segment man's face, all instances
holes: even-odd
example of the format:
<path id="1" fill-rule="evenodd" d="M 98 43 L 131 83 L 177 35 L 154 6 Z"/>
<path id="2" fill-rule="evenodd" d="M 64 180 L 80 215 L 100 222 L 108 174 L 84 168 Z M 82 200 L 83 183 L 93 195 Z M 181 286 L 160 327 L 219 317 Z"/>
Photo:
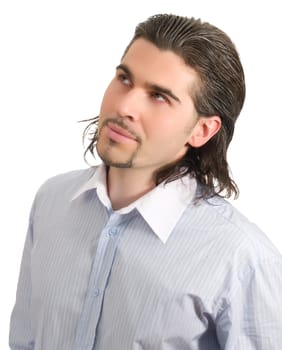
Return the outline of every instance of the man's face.
<path id="1" fill-rule="evenodd" d="M 98 130 L 97 150 L 100 157 L 108 166 L 128 168 L 146 168 L 152 172 L 177 160 L 185 154 L 189 143 L 197 128 L 198 120 L 192 99 L 190 94 L 197 79 L 197 74 L 193 69 L 187 66 L 179 56 L 170 51 L 162 51 L 149 42 L 143 39 L 137 39 L 128 50 L 116 70 L 116 74 L 106 90 L 101 106 Z"/>

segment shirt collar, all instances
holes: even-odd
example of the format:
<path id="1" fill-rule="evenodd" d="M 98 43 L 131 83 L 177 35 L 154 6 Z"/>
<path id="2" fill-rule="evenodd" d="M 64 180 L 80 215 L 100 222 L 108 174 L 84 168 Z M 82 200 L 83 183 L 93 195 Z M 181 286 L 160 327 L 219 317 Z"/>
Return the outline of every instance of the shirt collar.
<path id="1" fill-rule="evenodd" d="M 196 180 L 187 175 L 179 179 L 175 180 L 166 184 L 162 183 L 157 186 L 152 190 L 128 206 L 117 211 L 115 211 L 121 214 L 125 214 L 135 209 L 137 209 L 147 223 L 162 242 L 165 243 L 169 237 L 171 233 L 184 211 L 188 204 L 190 204 L 194 198 L 197 185 Z M 106 176 L 106 168 L 102 163 L 96 170 L 92 177 L 83 185 L 73 197 L 72 200 L 74 200 L 85 192 L 96 188 L 98 197 L 105 207 L 111 210 L 111 203 L 107 193 Z"/>
<path id="2" fill-rule="evenodd" d="M 87 182 L 82 185 L 72 198 L 71 200 L 74 200 L 82 194 L 88 191 L 93 189 L 97 189 L 97 194 L 100 200 L 106 208 L 111 208 L 111 203 L 109 198 L 107 194 L 106 173 L 106 167 L 102 164 L 95 168 L 96 169 L 93 175 Z"/>

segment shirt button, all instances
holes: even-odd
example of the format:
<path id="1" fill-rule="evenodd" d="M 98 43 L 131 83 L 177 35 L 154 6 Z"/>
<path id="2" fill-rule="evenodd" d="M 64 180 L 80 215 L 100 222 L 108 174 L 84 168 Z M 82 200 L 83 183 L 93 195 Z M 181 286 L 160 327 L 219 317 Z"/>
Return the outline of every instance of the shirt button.
<path id="1" fill-rule="evenodd" d="M 94 293 L 93 293 L 96 298 L 99 294 L 99 290 L 100 289 L 96 288 L 94 289 Z"/>
<path id="2" fill-rule="evenodd" d="M 110 236 L 112 236 L 116 235 L 118 231 L 116 227 L 111 227 L 113 228 L 110 228 L 108 233 L 109 233 Z"/>

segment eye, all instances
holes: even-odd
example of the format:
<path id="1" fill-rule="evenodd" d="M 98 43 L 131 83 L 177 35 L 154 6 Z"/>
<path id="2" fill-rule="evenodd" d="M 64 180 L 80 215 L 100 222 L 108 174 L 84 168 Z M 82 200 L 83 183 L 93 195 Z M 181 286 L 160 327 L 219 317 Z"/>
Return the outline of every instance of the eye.
<path id="1" fill-rule="evenodd" d="M 155 91 L 156 92 L 152 92 L 151 95 L 152 98 L 159 102 L 167 102 L 168 104 L 169 100 L 165 95 Z"/>
<path id="2" fill-rule="evenodd" d="M 129 86 L 131 85 L 131 81 L 130 80 L 127 76 L 127 75 L 123 73 L 119 73 L 117 76 L 117 79 L 123 84 Z"/>

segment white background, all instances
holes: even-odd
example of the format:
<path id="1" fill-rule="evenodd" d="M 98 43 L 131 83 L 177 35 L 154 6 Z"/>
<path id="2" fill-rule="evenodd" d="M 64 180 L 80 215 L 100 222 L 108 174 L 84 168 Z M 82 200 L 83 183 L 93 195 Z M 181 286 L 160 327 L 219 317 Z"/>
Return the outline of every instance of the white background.
<path id="1" fill-rule="evenodd" d="M 281 100 L 282 65 L 281 42 L 281 23 L 279 1 L 258 1 L 254 2 L 240 1 L 161 0 L 147 1 L 100 1 L 27 0 L 23 1 L 3 0 L 0 6 L 0 113 L 1 187 L 0 276 L 1 280 L 0 297 L 0 350 L 8 349 L 7 343 L 10 312 L 14 302 L 19 268 L 30 206 L 38 186 L 49 177 L 65 171 L 88 167 L 84 162 L 81 135 L 84 126 L 76 122 L 97 115 L 104 90 L 112 76 L 125 47 L 131 38 L 136 24 L 153 14 L 167 12 L 197 17 L 216 25 L 228 33 L 238 48 L 245 70 L 247 86 L 246 103 L 239 119 L 229 154 L 229 161 L 235 179 L 241 190 L 240 198 L 233 203 L 262 229 L 282 252 L 281 223 L 280 218 L 282 193 L 280 184 L 281 140 L 282 115 Z"/>

